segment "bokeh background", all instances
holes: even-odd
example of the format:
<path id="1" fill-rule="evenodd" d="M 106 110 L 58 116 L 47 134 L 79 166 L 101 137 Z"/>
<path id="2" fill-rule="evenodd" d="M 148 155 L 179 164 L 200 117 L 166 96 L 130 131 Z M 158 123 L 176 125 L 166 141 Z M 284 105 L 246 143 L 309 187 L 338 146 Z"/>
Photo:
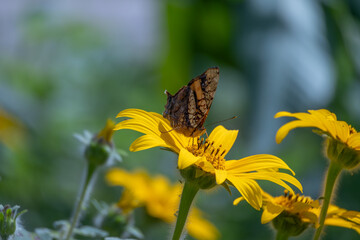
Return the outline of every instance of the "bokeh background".
<path id="1" fill-rule="evenodd" d="M 80 185 L 84 163 L 81 145 L 72 135 L 86 129 L 95 132 L 102 128 L 107 118 L 115 119 L 116 113 L 127 108 L 137 108 L 162 113 L 166 100 L 165 89 L 172 93 L 209 67 L 220 66 L 220 82 L 207 122 L 208 133 L 215 125 L 210 124 L 237 115 L 237 119 L 220 123 L 230 129 L 239 129 L 239 136 L 227 159 L 237 159 L 251 154 L 266 153 L 278 155 L 295 171 L 304 188 L 304 194 L 316 198 L 320 196 L 324 172 L 328 163 L 322 155 L 322 139 L 307 129 L 295 129 L 279 146 L 275 142 L 275 132 L 286 120 L 273 118 L 275 113 L 282 110 L 293 111 L 326 108 L 336 113 L 339 119 L 347 121 L 360 130 L 360 1 L 356 0 L 242 0 L 196 0 L 192 1 L 158 0 L 54 1 L 3 0 L 0 9 L 0 204 L 17 204 L 30 211 L 23 216 L 23 224 L 29 232 L 38 227 L 52 227 L 53 221 L 69 218 Z M 223 239 L 271 239 L 272 229 L 260 223 L 261 214 L 245 203 L 233 207 L 232 202 L 238 195 L 229 196 L 225 189 L 218 188 L 213 191 L 200 193 L 196 204 L 219 229 Z M 127 147 L 140 134 L 130 131 L 116 132 L 114 139 L 117 147 L 128 153 L 119 166 L 125 169 L 146 169 L 152 174 L 165 174 L 175 183 L 180 179 L 176 166 L 176 155 L 155 149 L 130 154 Z M 338 206 L 360 212 L 360 175 L 356 172 L 343 174 L 335 199 Z M 117 202 L 122 189 L 108 186 L 104 179 L 105 169 L 99 175 L 92 198 L 110 203 Z M 149 223 L 138 219 L 139 225 L 149 239 L 165 239 L 172 227 L 160 222 Z M 355 239 L 359 236 L 352 230 L 329 227 L 325 239 Z M 282 189 L 272 184 L 261 184 L 264 188 L 274 194 L 282 194 Z M 309 239 L 314 232 L 309 230 L 298 239 Z"/>

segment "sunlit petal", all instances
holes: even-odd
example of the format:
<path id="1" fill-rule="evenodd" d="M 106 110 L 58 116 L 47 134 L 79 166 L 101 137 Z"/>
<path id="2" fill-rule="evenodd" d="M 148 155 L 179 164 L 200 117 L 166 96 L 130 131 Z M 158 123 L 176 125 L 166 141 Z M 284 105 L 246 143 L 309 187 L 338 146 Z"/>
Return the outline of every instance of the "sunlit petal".
<path id="1" fill-rule="evenodd" d="M 175 152 L 179 152 L 181 148 L 187 146 L 191 138 L 186 137 L 181 134 L 176 132 L 170 125 L 168 120 L 164 118 L 159 114 L 138 109 L 127 109 L 120 112 L 116 117 L 124 117 L 131 118 L 122 121 L 115 126 L 114 130 L 128 129 L 140 132 L 148 136 L 153 136 L 151 137 L 145 137 L 139 140 L 141 148 L 138 149 L 133 146 L 133 151 L 138 151 L 146 149 L 157 146 L 162 146 L 167 147 L 171 149 Z M 148 143 L 150 144 L 147 148 L 144 144 Z"/>
<path id="2" fill-rule="evenodd" d="M 167 145 L 165 141 L 158 137 L 153 135 L 143 135 L 135 140 L 131 145 L 130 147 L 130 151 L 134 152 L 144 150 L 155 147 L 166 147 L 171 148 L 174 146 Z"/>
<path id="3" fill-rule="evenodd" d="M 227 171 L 225 170 L 221 170 L 215 169 L 216 182 L 217 184 L 221 184 L 226 180 L 227 176 Z"/>
<path id="4" fill-rule="evenodd" d="M 276 135 L 276 141 L 277 143 L 281 143 L 284 138 L 288 135 L 289 131 L 290 131 L 293 129 L 301 127 L 318 127 L 318 124 L 314 123 L 315 122 L 310 122 L 298 120 L 294 120 L 283 125 L 278 131 Z"/>
<path id="5" fill-rule="evenodd" d="M 179 169 L 183 169 L 190 166 L 195 163 L 202 158 L 200 157 L 196 157 L 191 153 L 187 150 L 185 149 L 181 149 L 179 154 L 178 163 L 178 167 Z"/>
<path id="6" fill-rule="evenodd" d="M 277 172 L 249 172 L 251 173 L 237 174 L 234 176 L 238 177 L 242 177 L 240 178 L 246 177 L 250 179 L 257 180 L 265 180 L 273 182 L 283 187 L 293 193 L 294 192 L 291 187 L 284 182 L 285 181 L 289 182 L 290 183 L 295 186 L 302 192 L 303 189 L 301 184 L 297 179 L 290 175 L 285 173 Z"/>
<path id="7" fill-rule="evenodd" d="M 231 172 L 231 174 L 234 174 L 248 172 L 261 170 L 270 168 L 270 169 L 274 168 L 278 168 L 285 169 L 290 171 L 294 174 L 292 170 L 284 161 L 277 157 L 272 155 L 266 154 L 257 154 L 259 155 L 254 155 L 237 160 L 232 160 L 226 161 L 225 165 L 227 171 Z"/>
<path id="8" fill-rule="evenodd" d="M 224 127 L 220 125 L 221 126 L 217 126 L 211 133 L 208 138 L 210 142 L 214 141 L 214 147 L 217 148 L 220 146 L 218 145 L 222 145 L 222 149 L 225 149 L 227 153 L 230 150 L 234 143 L 236 139 L 238 132 L 237 130 L 228 130 L 224 128 Z"/>
<path id="9" fill-rule="evenodd" d="M 261 189 L 259 185 L 253 180 L 245 178 L 241 178 L 230 175 L 228 175 L 227 179 L 229 180 L 240 193 L 249 204 L 254 208 L 258 210 L 259 210 L 262 205 L 262 200 Z"/>

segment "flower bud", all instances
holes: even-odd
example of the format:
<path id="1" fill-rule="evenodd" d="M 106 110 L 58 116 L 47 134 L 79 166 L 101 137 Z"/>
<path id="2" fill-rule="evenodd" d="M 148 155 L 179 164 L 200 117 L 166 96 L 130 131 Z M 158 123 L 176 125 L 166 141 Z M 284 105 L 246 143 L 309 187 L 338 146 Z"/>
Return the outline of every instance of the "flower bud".
<path id="1" fill-rule="evenodd" d="M 114 146 L 112 142 L 112 136 L 114 132 L 114 128 L 115 124 L 112 120 L 109 119 L 105 127 L 99 133 L 95 135 L 87 145 L 85 151 L 85 157 L 91 167 L 95 168 L 99 166 L 104 165 L 112 155 L 114 151 Z"/>
<path id="2" fill-rule="evenodd" d="M 5 240 L 9 239 L 9 237 L 15 233 L 16 229 L 16 221 L 18 217 L 27 211 L 28 210 L 24 210 L 18 214 L 17 211 L 19 208 L 19 206 L 15 206 L 11 208 L 10 205 L 0 205 L 0 233 L 1 239 Z"/>

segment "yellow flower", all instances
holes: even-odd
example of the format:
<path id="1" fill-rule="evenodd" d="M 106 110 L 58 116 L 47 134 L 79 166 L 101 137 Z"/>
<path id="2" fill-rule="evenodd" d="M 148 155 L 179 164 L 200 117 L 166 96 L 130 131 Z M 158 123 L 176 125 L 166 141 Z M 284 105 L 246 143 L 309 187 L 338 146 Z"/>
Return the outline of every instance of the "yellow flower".
<path id="1" fill-rule="evenodd" d="M 0 108 L 0 142 L 4 142 L 2 143 L 8 147 L 8 148 L 13 149 L 17 147 L 21 147 L 23 145 L 25 138 L 25 129 L 22 123 L 19 121 L 13 116 L 8 113 L 4 110 Z"/>
<path id="2" fill-rule="evenodd" d="M 273 220 L 275 227 L 286 226 L 286 231 L 291 231 L 298 234 L 290 234 L 290 236 L 295 236 L 299 234 L 308 227 L 309 223 L 315 228 L 319 227 L 318 219 L 320 218 L 321 207 L 318 200 L 314 200 L 309 197 L 291 194 L 285 190 L 285 195 L 274 197 L 263 191 L 263 197 L 264 201 L 263 208 L 263 212 L 260 223 L 265 224 Z M 334 205 L 330 205 L 325 221 L 325 225 L 343 227 L 353 229 L 360 234 L 360 212 L 344 210 Z M 234 201 L 235 205 L 239 203 L 243 198 L 239 198 Z"/>
<path id="3" fill-rule="evenodd" d="M 180 200 L 179 196 L 182 188 L 180 184 L 171 184 L 166 177 L 160 176 L 151 177 L 144 171 L 139 171 L 131 173 L 121 169 L 114 168 L 109 171 L 106 176 L 108 182 L 112 185 L 124 186 L 124 190 L 120 199 L 117 205 L 127 214 L 137 207 L 145 207 L 150 216 L 163 220 L 164 222 L 171 223 L 176 219 L 175 214 Z M 198 208 L 192 208 L 187 226 L 187 229 L 190 235 L 197 239 L 208 240 L 213 240 L 218 239 L 219 233 L 215 226 L 203 218 L 203 214 Z"/>
<path id="4" fill-rule="evenodd" d="M 191 177 L 198 180 L 201 188 L 210 188 L 216 184 L 220 184 L 227 188 L 227 183 L 233 185 L 240 193 L 255 209 L 259 209 L 262 205 L 262 199 L 261 188 L 255 180 L 268 180 L 282 186 L 292 192 L 292 189 L 284 181 L 288 182 L 302 190 L 301 184 L 292 176 L 286 173 L 280 172 L 277 169 L 286 169 L 294 173 L 285 162 L 273 155 L 263 154 L 251 156 L 237 160 L 233 160 L 225 161 L 225 157 L 235 142 L 238 132 L 237 130 L 227 130 L 222 126 L 216 127 L 206 140 L 200 137 L 187 137 L 173 129 L 168 120 L 164 118 L 159 114 L 137 109 L 128 109 L 119 113 L 117 117 L 123 117 L 130 118 L 119 123 L 115 126 L 115 130 L 126 129 L 134 130 L 145 134 L 134 141 L 130 147 L 130 151 L 138 151 L 156 147 L 163 147 L 169 149 L 179 155 L 178 160 L 178 167 L 184 178 Z"/>
<path id="5" fill-rule="evenodd" d="M 317 208 L 315 209 L 319 209 L 320 205 L 318 200 L 313 200 L 309 197 L 301 196 L 297 193 L 296 195 L 289 193 L 285 190 L 284 195 L 277 197 L 272 197 L 269 193 L 263 192 L 264 201 L 263 212 L 261 219 L 261 223 L 263 224 L 267 223 L 271 221 L 278 216 L 283 212 L 289 213 L 301 218 L 302 222 L 309 223 L 317 224 L 318 220 L 318 214 L 313 213 L 312 209 Z"/>
<path id="6" fill-rule="evenodd" d="M 276 142 L 279 143 L 283 140 L 292 129 L 300 127 L 310 127 L 317 128 L 321 134 L 328 136 L 328 140 L 327 145 L 328 145 L 327 152 L 329 158 L 341 164 L 345 168 L 350 169 L 356 166 L 360 161 L 360 132 L 358 132 L 350 125 L 343 121 L 338 121 L 336 115 L 325 109 L 321 109 L 319 110 L 309 110 L 308 113 L 300 113 L 278 112 L 275 116 L 275 118 L 282 117 L 293 117 L 298 119 L 284 124 L 278 131 L 276 135 Z"/>

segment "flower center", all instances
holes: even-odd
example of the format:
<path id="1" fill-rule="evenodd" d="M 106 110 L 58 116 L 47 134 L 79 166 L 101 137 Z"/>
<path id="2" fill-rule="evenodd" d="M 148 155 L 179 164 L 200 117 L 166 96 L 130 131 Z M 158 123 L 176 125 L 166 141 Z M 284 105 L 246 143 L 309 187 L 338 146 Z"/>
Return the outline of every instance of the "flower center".
<path id="1" fill-rule="evenodd" d="M 224 157 L 227 150 L 223 149 L 221 144 L 217 147 L 214 146 L 214 141 L 210 142 L 207 138 L 206 140 L 198 138 L 196 138 L 196 142 L 195 143 L 193 138 L 193 143 L 188 146 L 187 149 L 190 152 L 195 156 L 205 156 L 207 162 L 211 163 L 214 168 L 220 170 L 224 170 L 225 168 L 225 161 Z M 201 168 L 201 164 L 200 162 L 200 166 Z"/>
<path id="2" fill-rule="evenodd" d="M 284 195 L 279 197 L 275 200 L 277 204 L 281 205 L 288 209 L 292 209 L 293 208 L 295 203 L 303 203 L 309 206 L 308 207 L 308 208 L 312 207 L 314 201 L 310 198 L 309 197 L 301 196 L 298 194 L 295 195 L 291 193 L 287 190 L 285 190 L 284 193 Z M 306 210 L 304 209 L 298 209 L 301 210 Z"/>

